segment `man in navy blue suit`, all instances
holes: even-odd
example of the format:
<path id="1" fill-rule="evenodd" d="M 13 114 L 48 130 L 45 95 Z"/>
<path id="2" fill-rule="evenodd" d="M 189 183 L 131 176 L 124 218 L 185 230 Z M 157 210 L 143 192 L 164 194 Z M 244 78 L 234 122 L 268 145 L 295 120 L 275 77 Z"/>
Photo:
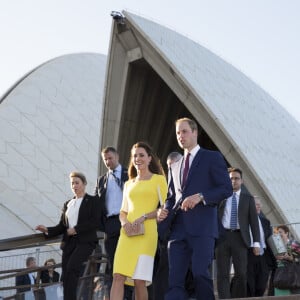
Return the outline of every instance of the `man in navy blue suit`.
<path id="1" fill-rule="evenodd" d="M 28 273 L 22 275 L 16 276 L 16 286 L 20 286 L 31 285 L 35 284 L 35 278 L 33 274 L 34 273 Z M 36 263 L 36 259 L 33 257 L 27 257 L 26 262 L 26 268 L 28 269 L 35 268 L 37 267 Z M 24 288 L 17 288 L 17 293 L 21 293 L 26 292 L 31 290 L 31 287 L 26 287 Z M 22 298 L 21 296 L 20 298 Z"/>
<path id="2" fill-rule="evenodd" d="M 183 118 L 176 121 L 176 134 L 179 145 L 184 149 L 184 157 L 171 166 L 172 179 L 169 185 L 173 188 L 168 190 L 172 191 L 167 200 L 167 206 L 172 206 L 177 203 L 181 203 L 180 207 L 173 221 L 168 245 L 169 265 L 169 288 L 165 298 L 167 300 L 184 300 L 188 298 L 187 292 L 184 287 L 185 281 L 185 277 L 189 267 L 191 266 L 193 275 L 197 300 L 209 300 L 214 299 L 213 284 L 210 272 L 210 268 L 214 255 L 215 240 L 218 236 L 217 206 L 223 199 L 232 195 L 232 187 L 228 174 L 226 164 L 222 156 L 219 152 L 206 150 L 200 147 L 197 142 L 198 130 L 196 122 L 187 118 Z M 158 219 L 160 221 L 167 217 L 168 209 L 159 210 Z"/>

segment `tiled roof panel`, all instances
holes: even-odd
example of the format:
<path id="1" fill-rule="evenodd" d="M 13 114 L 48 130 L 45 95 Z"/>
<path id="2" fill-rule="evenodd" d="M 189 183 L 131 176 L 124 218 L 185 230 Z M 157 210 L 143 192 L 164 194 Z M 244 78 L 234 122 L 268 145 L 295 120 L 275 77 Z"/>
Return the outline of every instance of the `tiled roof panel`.
<path id="1" fill-rule="evenodd" d="M 40 66 L 18 83 L 0 103 L 0 226 L 5 229 L 1 234 L 1 239 L 35 232 L 34 228 L 37 224 L 54 225 L 59 221 L 60 214 L 63 203 L 73 195 L 70 189 L 68 174 L 74 170 L 80 170 L 87 176 L 88 184 L 87 192 L 92 192 L 96 181 L 99 155 L 99 134 L 101 130 L 101 120 L 106 57 L 98 54 L 76 54 L 59 57 Z M 7 218 L 10 214 L 9 226 L 7 226 Z"/>
<path id="2" fill-rule="evenodd" d="M 219 57 L 200 45 L 184 36 L 172 30 L 133 14 L 124 12 L 130 21 L 149 41 L 186 83 L 190 85 L 195 92 L 198 99 L 207 109 L 210 114 L 220 122 L 223 131 L 237 148 L 239 152 L 255 171 L 258 177 L 265 185 L 290 222 L 300 221 L 300 210 L 294 207 L 300 192 L 300 124 L 274 99 L 245 75 Z"/>

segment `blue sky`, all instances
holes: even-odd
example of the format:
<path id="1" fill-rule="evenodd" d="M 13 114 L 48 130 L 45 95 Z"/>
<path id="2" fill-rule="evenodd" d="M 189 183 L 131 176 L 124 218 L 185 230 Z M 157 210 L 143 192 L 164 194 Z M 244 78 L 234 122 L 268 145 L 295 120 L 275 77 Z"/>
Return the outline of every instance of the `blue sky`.
<path id="1" fill-rule="evenodd" d="M 26 73 L 42 63 L 63 54 L 85 52 L 93 52 L 107 54 L 112 20 L 109 13 L 113 10 L 127 10 L 143 16 L 175 30 L 185 35 L 214 52 L 233 65 L 253 80 L 272 96 L 300 122 L 300 78 L 299 74 L 300 66 L 300 0 L 214 0 L 158 1 L 112 0 L 108 1 L 94 0 L 0 0 L 0 37 L 1 41 L 0 56 L 0 95 Z"/>

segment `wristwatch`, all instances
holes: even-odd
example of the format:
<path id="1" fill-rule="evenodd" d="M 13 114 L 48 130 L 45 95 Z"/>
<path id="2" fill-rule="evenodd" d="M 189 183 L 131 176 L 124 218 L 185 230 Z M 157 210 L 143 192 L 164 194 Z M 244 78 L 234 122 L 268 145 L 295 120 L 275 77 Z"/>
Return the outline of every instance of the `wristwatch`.
<path id="1" fill-rule="evenodd" d="M 143 216 L 146 221 L 147 217 L 148 219 L 147 214 L 144 214 Z"/>
<path id="2" fill-rule="evenodd" d="M 199 199 L 200 199 L 200 203 L 204 201 L 204 197 L 202 193 L 198 193 Z"/>

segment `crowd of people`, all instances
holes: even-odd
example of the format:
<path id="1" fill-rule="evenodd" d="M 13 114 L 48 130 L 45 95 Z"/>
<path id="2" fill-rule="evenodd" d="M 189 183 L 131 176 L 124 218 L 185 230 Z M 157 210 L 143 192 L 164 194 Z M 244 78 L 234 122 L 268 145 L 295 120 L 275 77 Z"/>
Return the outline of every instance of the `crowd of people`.
<path id="1" fill-rule="evenodd" d="M 30 256 L 26 258 L 26 273 L 16 276 L 16 281 L 17 293 L 19 293 L 17 299 L 25 299 L 25 293 L 31 291 L 37 291 L 40 284 L 43 286 L 48 286 L 48 284 L 56 283 L 60 281 L 60 275 L 55 269 L 56 262 L 53 258 L 47 259 L 44 263 L 44 267 L 48 268 L 40 270 L 39 276 L 36 276 L 36 272 L 38 268 L 35 257 Z M 55 286 L 55 288 L 49 287 L 47 293 L 48 295 L 56 293 L 53 299 L 57 299 L 57 290 Z M 46 293 L 39 293 L 39 299 L 46 299 Z M 31 293 L 27 295 L 26 299 L 35 299 L 34 295 L 35 294 Z"/>
<path id="2" fill-rule="evenodd" d="M 62 252 L 62 276 L 65 300 L 76 300 L 76 288 L 83 269 L 83 265 L 95 248 L 98 242 L 96 231 L 100 229 L 105 233 L 104 247 L 109 261 L 106 270 L 105 284 L 107 293 L 104 300 L 148 300 L 182 300 L 192 298 L 202 300 L 210 300 L 215 299 L 212 271 L 212 262 L 216 259 L 217 289 L 219 299 L 254 297 L 262 296 L 266 291 L 270 275 L 278 267 L 286 261 L 298 260 L 298 254 L 289 250 L 290 240 L 285 235 L 288 229 L 281 225 L 278 230 L 287 245 L 287 253 L 274 256 L 268 246 L 267 240 L 273 233 L 270 222 L 261 211 L 262 204 L 260 198 L 251 196 L 243 184 L 243 171 L 238 168 L 228 168 L 221 152 L 206 150 L 198 144 L 198 130 L 196 121 L 187 118 L 177 119 L 175 126 L 175 131 L 178 144 L 183 150 L 183 155 L 174 151 L 168 157 L 168 173 L 166 177 L 162 166 L 152 147 L 143 141 L 132 145 L 130 163 L 128 169 L 120 164 L 118 152 L 114 147 L 105 147 L 100 154 L 108 171 L 97 179 L 94 195 L 87 194 L 85 190 L 87 182 L 84 174 L 77 172 L 70 173 L 70 182 L 74 197 L 65 203 L 59 223 L 55 226 L 37 225 L 36 230 L 43 232 L 46 238 L 63 234 L 61 246 Z M 59 274 L 50 269 L 41 276 L 42 282 L 58 281 Z M 269 295 L 280 293 L 270 283 Z M 232 265 L 234 269 L 234 277 L 230 276 Z M 56 263 L 50 260 L 44 264 Z"/>

